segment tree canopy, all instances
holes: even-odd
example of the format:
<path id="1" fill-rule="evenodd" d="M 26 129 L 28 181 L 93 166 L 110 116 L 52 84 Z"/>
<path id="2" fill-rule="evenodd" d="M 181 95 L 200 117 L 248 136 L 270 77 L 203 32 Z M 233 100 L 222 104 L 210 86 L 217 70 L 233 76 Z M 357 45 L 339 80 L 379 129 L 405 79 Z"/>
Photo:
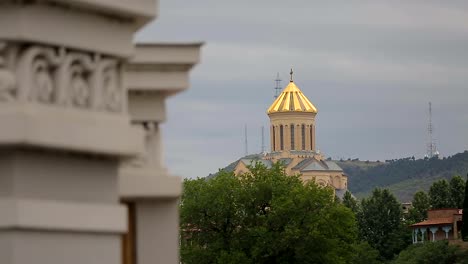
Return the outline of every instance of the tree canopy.
<path id="1" fill-rule="evenodd" d="M 369 243 L 374 248 L 379 251 L 382 260 L 390 260 L 410 243 L 409 231 L 407 230 L 402 221 L 402 211 L 400 203 L 396 199 L 388 190 L 376 188 L 370 197 L 361 201 L 361 209 L 358 215 L 359 230 L 361 238 Z"/>
<path id="2" fill-rule="evenodd" d="M 468 241 L 468 179 L 466 181 L 465 188 L 464 202 L 463 206 L 462 225 L 461 233 L 463 241 Z M 468 177 L 468 175 L 467 174 L 467 179 Z"/>
<path id="3" fill-rule="evenodd" d="M 408 219 L 411 223 L 415 223 L 423 221 L 423 220 L 427 219 L 427 210 L 430 209 L 430 205 L 429 196 L 423 191 L 419 191 L 414 195 L 412 203 L 412 207 L 409 211 L 408 215 Z"/>
<path id="4" fill-rule="evenodd" d="M 443 179 L 437 181 L 433 183 L 429 190 L 429 198 L 432 210 L 433 209 L 445 208 L 449 208 L 451 207 L 450 198 L 450 188 L 448 183 L 447 180 Z"/>
<path id="5" fill-rule="evenodd" d="M 343 197 L 343 202 L 342 200 L 343 205 L 350 209 L 355 213 L 357 213 L 359 210 L 359 204 L 358 202 L 352 195 L 349 191 L 346 191 Z"/>
<path id="6" fill-rule="evenodd" d="M 217 176 L 210 179 L 188 179 L 184 181 L 184 190 L 181 201 L 181 258 L 183 263 L 325 263 L 362 263 L 361 257 L 367 257 L 366 263 L 372 263 L 373 257 L 363 253 L 369 247 L 357 241 L 357 226 L 353 212 L 335 200 L 333 190 L 320 187 L 313 182 L 305 184 L 296 176 L 287 176 L 281 166 L 277 163 L 270 170 L 258 162 L 248 173 L 236 176 L 232 173 L 221 171 Z"/>
<path id="7" fill-rule="evenodd" d="M 447 241 L 439 241 L 437 242 L 423 243 L 411 245 L 406 249 L 400 253 L 398 257 L 391 264 L 431 264 L 435 263 L 440 264 L 468 264 L 468 251 L 457 246 L 453 245 L 449 245 Z"/>
<path id="8" fill-rule="evenodd" d="M 465 190 L 465 182 L 462 177 L 457 175 L 457 176 L 452 177 L 452 178 L 449 183 L 450 193 L 450 207 L 455 208 L 462 208 L 465 194 L 464 188 Z"/>

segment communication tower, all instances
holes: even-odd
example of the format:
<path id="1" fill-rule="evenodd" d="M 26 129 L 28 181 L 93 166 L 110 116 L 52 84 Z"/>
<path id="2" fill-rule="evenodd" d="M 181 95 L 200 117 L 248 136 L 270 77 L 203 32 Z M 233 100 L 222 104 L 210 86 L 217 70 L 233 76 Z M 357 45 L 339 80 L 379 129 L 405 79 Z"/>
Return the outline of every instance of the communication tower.
<path id="1" fill-rule="evenodd" d="M 429 158 L 438 157 L 439 155 L 439 151 L 438 153 L 437 149 L 433 135 L 434 129 L 434 127 L 432 121 L 432 104 L 433 103 L 429 102 L 429 117 L 428 126 L 427 130 L 428 130 L 429 141 L 427 144 L 427 150 L 426 157 Z"/>
<path id="2" fill-rule="evenodd" d="M 279 73 L 278 71 L 277 76 L 275 80 L 276 85 L 274 89 L 275 89 L 275 95 L 274 97 L 275 99 L 280 95 L 282 87 L 281 89 L 281 82 L 282 80 L 280 78 Z"/>

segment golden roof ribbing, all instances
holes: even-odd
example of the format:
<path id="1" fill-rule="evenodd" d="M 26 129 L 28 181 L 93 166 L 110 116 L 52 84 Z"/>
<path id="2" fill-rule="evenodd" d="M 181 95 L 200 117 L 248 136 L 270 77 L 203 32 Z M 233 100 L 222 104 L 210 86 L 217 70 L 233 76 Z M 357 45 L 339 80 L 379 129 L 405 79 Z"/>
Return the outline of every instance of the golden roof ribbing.
<path id="1" fill-rule="evenodd" d="M 281 112 L 306 112 L 317 113 L 317 109 L 307 98 L 302 92 L 295 84 L 292 80 L 284 89 L 282 92 L 268 109 L 267 112 L 268 114 L 272 113 Z"/>

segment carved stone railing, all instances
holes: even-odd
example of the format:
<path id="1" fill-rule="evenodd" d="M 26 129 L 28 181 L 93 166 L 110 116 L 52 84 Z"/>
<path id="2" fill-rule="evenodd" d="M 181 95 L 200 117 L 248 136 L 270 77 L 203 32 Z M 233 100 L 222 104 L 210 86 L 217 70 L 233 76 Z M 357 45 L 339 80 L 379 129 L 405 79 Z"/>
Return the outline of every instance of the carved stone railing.
<path id="1" fill-rule="evenodd" d="M 16 80 L 14 75 L 8 67 L 5 56 L 6 51 L 6 43 L 0 41 L 0 102 L 14 101 L 16 86 Z"/>
<path id="2" fill-rule="evenodd" d="M 126 92 L 122 84 L 122 63 L 116 58 L 109 57 L 94 53 L 72 50 L 61 47 L 5 42 L 0 42 L 0 103 L 10 102 L 35 103 L 59 107 L 63 107 L 112 113 L 126 113 Z M 21 76 L 20 79 L 14 76 Z"/>

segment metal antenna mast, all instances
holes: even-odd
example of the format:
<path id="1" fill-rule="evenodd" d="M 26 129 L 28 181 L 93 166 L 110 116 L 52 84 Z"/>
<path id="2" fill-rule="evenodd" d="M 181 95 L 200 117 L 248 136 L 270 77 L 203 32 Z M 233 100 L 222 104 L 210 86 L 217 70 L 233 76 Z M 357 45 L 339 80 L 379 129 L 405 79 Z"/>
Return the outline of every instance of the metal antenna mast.
<path id="1" fill-rule="evenodd" d="M 281 89 L 281 82 L 282 80 L 280 78 L 279 73 L 278 71 L 277 76 L 275 80 L 276 85 L 274 89 L 275 89 L 275 95 L 274 97 L 275 99 L 280 95 L 282 87 Z"/>
<path id="2" fill-rule="evenodd" d="M 265 152 L 265 148 L 264 135 L 264 126 L 262 126 L 261 129 L 261 153 L 264 153 Z"/>
<path id="3" fill-rule="evenodd" d="M 249 155 L 248 154 L 248 146 L 247 131 L 247 125 L 245 125 L 244 130 L 244 134 L 245 140 L 244 145 L 245 143 L 245 156 Z"/>
<path id="4" fill-rule="evenodd" d="M 429 141 L 427 145 L 427 152 L 426 156 L 429 158 L 432 158 L 438 156 L 439 154 L 437 150 L 436 145 L 434 141 L 433 134 L 434 128 L 432 122 L 432 104 L 433 103 L 429 102 L 429 116 L 428 129 Z"/>

